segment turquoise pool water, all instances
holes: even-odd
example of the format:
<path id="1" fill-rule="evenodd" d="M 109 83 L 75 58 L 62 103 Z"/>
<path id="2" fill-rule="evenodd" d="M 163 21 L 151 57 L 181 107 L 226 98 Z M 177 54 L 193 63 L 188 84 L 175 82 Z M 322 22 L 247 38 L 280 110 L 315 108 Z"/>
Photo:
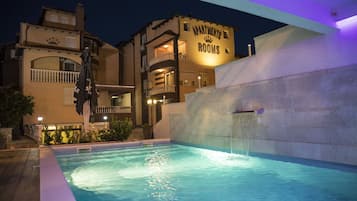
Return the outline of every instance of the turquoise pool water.
<path id="1" fill-rule="evenodd" d="M 167 201 L 301 201 L 357 201 L 357 171 L 343 171 L 335 168 L 331 169 L 314 166 L 255 157 L 248 158 L 221 152 L 173 144 L 150 147 L 130 148 L 98 152 L 64 155 L 58 155 L 57 159 L 64 173 L 66 179 L 78 201 L 144 201 L 148 200 Z"/>

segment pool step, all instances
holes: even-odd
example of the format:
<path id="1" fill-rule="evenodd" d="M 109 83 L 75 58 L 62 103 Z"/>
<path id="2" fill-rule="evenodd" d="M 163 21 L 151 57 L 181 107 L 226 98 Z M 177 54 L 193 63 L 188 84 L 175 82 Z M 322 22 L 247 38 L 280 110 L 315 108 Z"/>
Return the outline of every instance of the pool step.
<path id="1" fill-rule="evenodd" d="M 76 152 L 79 153 L 88 153 L 92 152 L 92 147 L 88 146 L 89 147 L 80 147 L 76 149 Z"/>
<path id="2" fill-rule="evenodd" d="M 83 152 L 79 155 L 71 155 L 71 157 L 61 156 L 58 157 L 60 160 L 68 162 L 72 162 L 76 161 L 78 162 L 82 161 L 86 161 L 88 162 L 102 160 L 104 161 L 109 159 L 110 160 L 114 157 L 121 157 L 125 158 L 127 157 L 131 158 L 140 157 L 145 157 L 146 154 L 152 151 L 162 151 L 167 154 L 177 153 L 182 151 L 182 150 L 176 147 L 160 147 L 160 149 L 157 148 L 159 147 L 152 147 L 148 146 L 150 147 L 145 147 L 137 149 L 125 149 L 114 151 L 102 152 L 86 152 L 88 153 Z"/>

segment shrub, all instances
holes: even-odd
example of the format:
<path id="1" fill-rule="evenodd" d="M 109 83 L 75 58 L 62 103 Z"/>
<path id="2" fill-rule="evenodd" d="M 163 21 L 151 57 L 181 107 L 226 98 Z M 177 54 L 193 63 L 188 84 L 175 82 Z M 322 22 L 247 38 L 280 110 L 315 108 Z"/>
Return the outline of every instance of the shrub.
<path id="1" fill-rule="evenodd" d="M 108 130 L 103 130 L 99 131 L 99 136 L 102 141 L 122 141 L 126 140 L 129 136 L 132 130 L 132 122 L 128 119 L 124 119 L 126 120 L 117 120 L 110 122 L 110 129 Z"/>
<path id="2" fill-rule="evenodd" d="M 88 132 L 83 132 L 81 133 L 79 142 L 82 143 L 94 142 L 99 141 L 98 136 L 98 135 L 97 131 L 86 131 Z"/>
<path id="3" fill-rule="evenodd" d="M 23 116 L 28 114 L 32 114 L 34 105 L 33 101 L 33 97 L 29 96 L 24 96 L 20 91 L 16 90 L 13 88 L 0 88 L 0 127 L 14 127 L 18 125 L 21 121 Z"/>

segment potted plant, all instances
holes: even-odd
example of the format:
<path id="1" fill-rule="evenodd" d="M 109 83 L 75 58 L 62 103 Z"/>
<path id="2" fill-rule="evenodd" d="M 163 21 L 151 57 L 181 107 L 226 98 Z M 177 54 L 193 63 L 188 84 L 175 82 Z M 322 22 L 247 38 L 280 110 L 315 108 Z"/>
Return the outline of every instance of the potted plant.
<path id="1" fill-rule="evenodd" d="M 28 114 L 32 115 L 34 105 L 33 101 L 33 97 L 29 96 L 25 96 L 19 91 L 14 88 L 8 87 L 1 87 L 0 90 L 0 129 L 1 133 L 6 136 L 6 138 L 11 140 L 12 133 L 12 129 L 17 127 L 20 125 L 23 116 Z"/>

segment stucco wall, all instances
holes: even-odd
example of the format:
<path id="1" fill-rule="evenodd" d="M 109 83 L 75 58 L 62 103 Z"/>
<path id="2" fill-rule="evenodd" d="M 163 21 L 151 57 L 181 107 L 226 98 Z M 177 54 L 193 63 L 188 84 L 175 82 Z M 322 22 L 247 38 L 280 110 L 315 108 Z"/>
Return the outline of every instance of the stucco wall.
<path id="1" fill-rule="evenodd" d="M 353 65 L 326 70 L 318 71 L 253 83 L 218 89 L 210 88 L 186 96 L 186 106 L 187 112 L 183 114 L 170 114 L 170 131 L 172 140 L 183 142 L 229 149 L 231 140 L 231 134 L 233 134 L 233 148 L 237 151 L 244 148 L 242 136 L 246 135 L 249 139 L 250 151 L 255 152 L 297 157 L 357 165 L 357 94 L 357 65 Z M 239 111 L 253 110 L 264 107 L 264 113 L 260 115 L 246 116 L 233 115 L 232 112 Z M 242 124 L 242 118 L 249 122 Z"/>

